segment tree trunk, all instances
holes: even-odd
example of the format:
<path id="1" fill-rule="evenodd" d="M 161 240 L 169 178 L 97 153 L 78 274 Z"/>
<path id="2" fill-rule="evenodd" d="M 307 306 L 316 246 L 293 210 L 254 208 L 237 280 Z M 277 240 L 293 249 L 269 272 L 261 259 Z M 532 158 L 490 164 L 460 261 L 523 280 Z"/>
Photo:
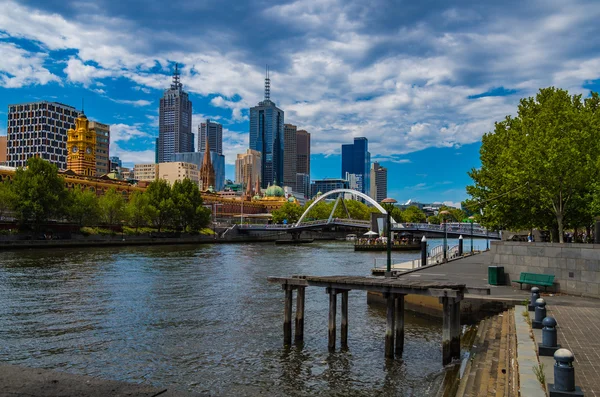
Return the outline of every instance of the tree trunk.
<path id="1" fill-rule="evenodd" d="M 557 220 L 558 234 L 558 238 L 560 244 L 564 243 L 563 232 L 563 215 L 560 211 L 556 216 Z"/>

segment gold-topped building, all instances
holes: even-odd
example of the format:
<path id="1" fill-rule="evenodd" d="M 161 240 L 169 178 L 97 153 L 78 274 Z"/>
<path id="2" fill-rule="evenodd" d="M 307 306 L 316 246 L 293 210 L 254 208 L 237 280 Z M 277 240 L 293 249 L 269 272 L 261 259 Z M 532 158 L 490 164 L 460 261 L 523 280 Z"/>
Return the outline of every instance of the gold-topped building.
<path id="1" fill-rule="evenodd" d="M 71 170 L 77 174 L 87 176 L 96 176 L 96 135 L 95 131 L 89 128 L 89 121 L 82 111 L 75 121 L 75 129 L 69 129 L 67 133 L 67 169 Z"/>

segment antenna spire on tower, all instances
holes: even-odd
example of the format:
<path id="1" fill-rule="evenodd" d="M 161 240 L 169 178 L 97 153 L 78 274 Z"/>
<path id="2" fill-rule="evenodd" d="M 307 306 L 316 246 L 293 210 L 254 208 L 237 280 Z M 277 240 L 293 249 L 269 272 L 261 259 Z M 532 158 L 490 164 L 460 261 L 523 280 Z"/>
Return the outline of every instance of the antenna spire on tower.
<path id="1" fill-rule="evenodd" d="M 268 65 L 266 65 L 266 69 L 265 88 L 265 100 L 270 100 L 270 86 L 269 69 Z"/>
<path id="2" fill-rule="evenodd" d="M 175 89 L 179 88 L 181 87 L 180 78 L 180 73 L 178 69 L 178 63 L 176 63 L 175 66 L 175 70 L 173 74 L 173 79 L 172 88 Z"/>

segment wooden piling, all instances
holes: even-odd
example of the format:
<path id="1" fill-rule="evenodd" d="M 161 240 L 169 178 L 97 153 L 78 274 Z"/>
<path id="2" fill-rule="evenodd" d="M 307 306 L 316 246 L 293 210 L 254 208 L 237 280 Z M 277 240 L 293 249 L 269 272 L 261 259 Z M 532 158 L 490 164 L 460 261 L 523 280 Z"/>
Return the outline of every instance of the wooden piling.
<path id="1" fill-rule="evenodd" d="M 329 295 L 329 313 L 328 336 L 328 347 L 330 351 L 335 350 L 336 338 L 336 319 L 337 299 L 336 290 L 332 288 L 327 288 L 326 291 Z"/>
<path id="2" fill-rule="evenodd" d="M 348 348 L 348 291 L 344 291 L 340 294 L 342 295 L 341 304 L 341 348 Z"/>
<path id="3" fill-rule="evenodd" d="M 396 357 L 402 357 L 404 344 L 404 295 L 398 294 L 396 297 L 396 303 L 395 307 L 396 311 L 395 316 L 395 353 Z"/>
<path id="4" fill-rule="evenodd" d="M 460 301 L 456 299 L 447 297 L 442 297 L 443 311 L 442 350 L 442 361 L 444 366 L 449 363 L 454 359 L 460 358 L 460 338 L 461 334 L 460 323 Z"/>
<path id="5" fill-rule="evenodd" d="M 395 298 L 393 294 L 388 293 L 383 296 L 387 298 L 387 322 L 385 340 L 385 358 L 394 358 L 394 328 L 395 306 Z"/>
<path id="6" fill-rule="evenodd" d="M 304 318 L 305 296 L 305 287 L 297 287 L 296 308 L 295 333 L 295 342 L 302 342 L 304 337 Z"/>
<path id="7" fill-rule="evenodd" d="M 285 291 L 284 312 L 284 322 L 283 326 L 284 340 L 284 345 L 291 345 L 292 341 L 292 321 L 291 323 L 292 311 L 293 287 L 289 285 L 283 286 Z"/>

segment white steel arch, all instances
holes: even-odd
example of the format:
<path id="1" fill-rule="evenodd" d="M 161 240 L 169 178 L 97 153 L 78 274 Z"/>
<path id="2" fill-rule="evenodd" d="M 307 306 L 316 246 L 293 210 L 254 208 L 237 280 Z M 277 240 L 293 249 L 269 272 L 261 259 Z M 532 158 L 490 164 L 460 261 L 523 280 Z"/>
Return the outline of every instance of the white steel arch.
<path id="1" fill-rule="evenodd" d="M 296 223 L 295 225 L 296 227 L 300 225 L 307 213 L 311 210 L 314 205 L 323 200 L 328 196 L 343 193 L 347 193 L 355 195 L 361 197 L 374 206 L 383 214 L 387 214 L 387 211 L 379 204 L 373 199 L 369 196 L 361 192 L 351 189 L 335 189 L 319 196 L 305 211 Z M 392 218 L 391 221 L 393 224 L 397 222 Z"/>

